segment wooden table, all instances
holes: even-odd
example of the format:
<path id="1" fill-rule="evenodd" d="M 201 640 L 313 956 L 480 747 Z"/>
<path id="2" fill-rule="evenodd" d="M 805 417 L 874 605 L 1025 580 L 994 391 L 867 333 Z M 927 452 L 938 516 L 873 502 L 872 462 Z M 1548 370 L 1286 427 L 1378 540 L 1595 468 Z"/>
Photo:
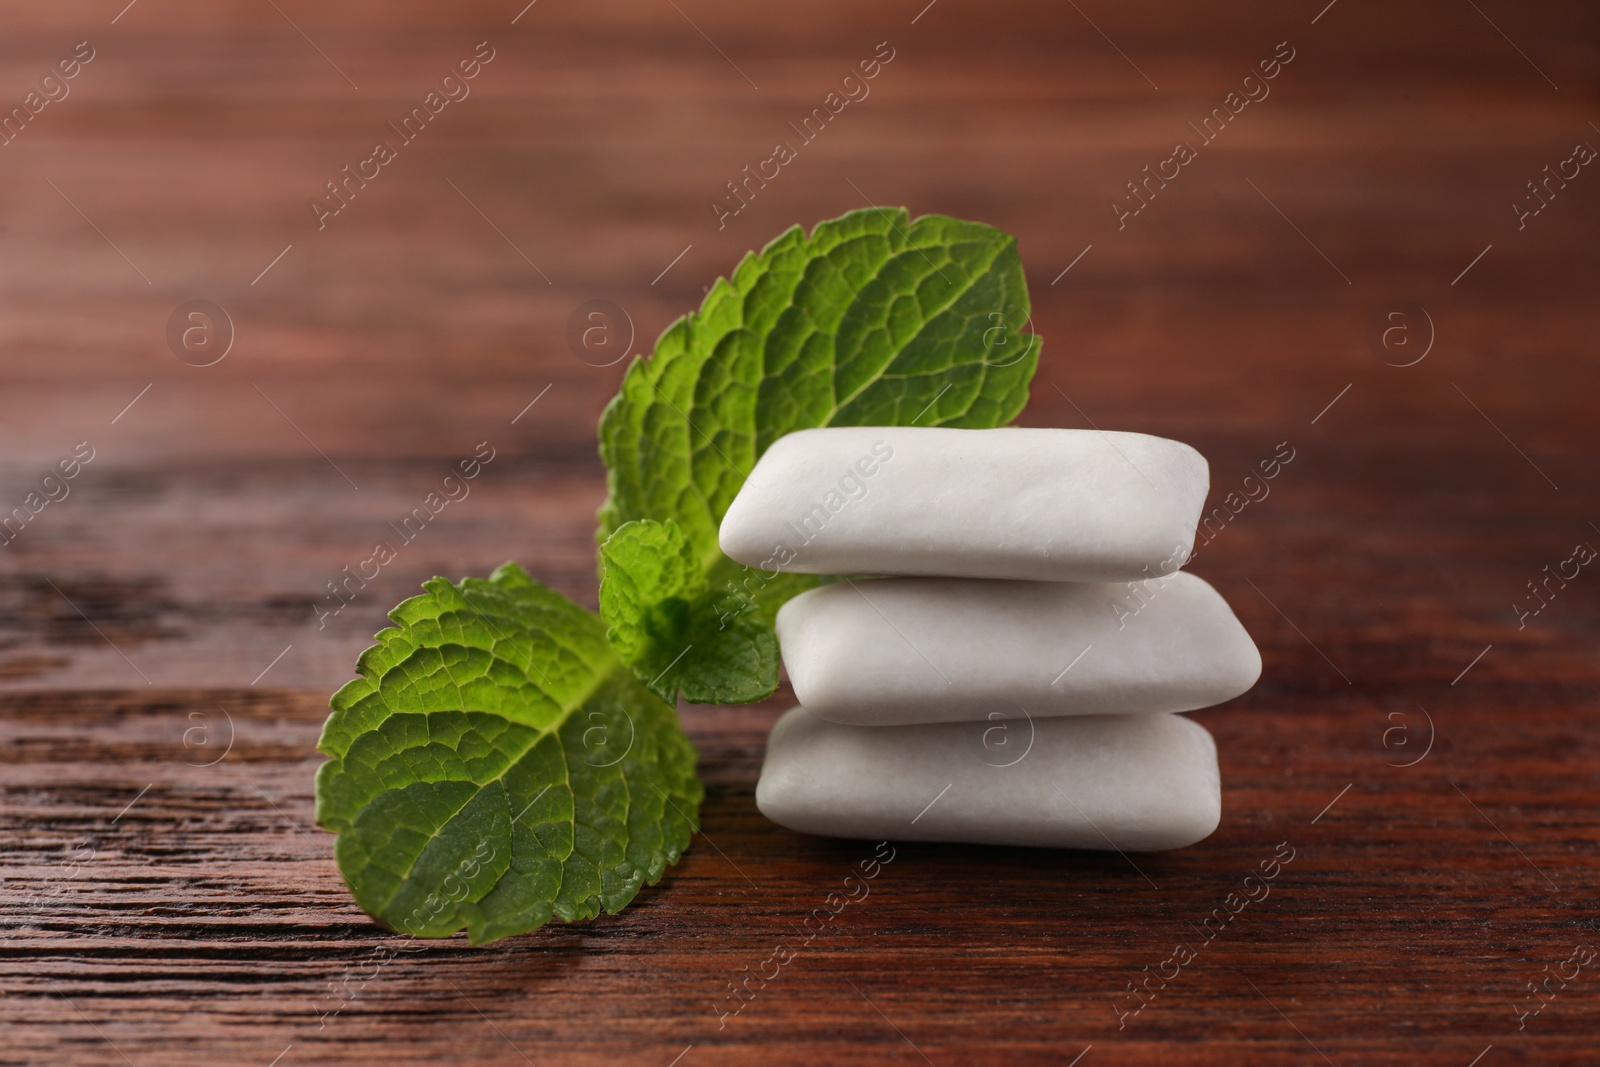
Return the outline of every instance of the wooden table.
<path id="1" fill-rule="evenodd" d="M 6 12 L 0 97 L 11 108 L 83 40 L 94 54 L 0 153 L 0 505 L 9 510 L 81 441 L 95 457 L 1 552 L 0 1063 L 61 1064 L 1083 1064 L 1588 1064 L 1600 1042 L 1600 973 L 1565 960 L 1596 948 L 1600 578 L 1584 568 L 1532 616 L 1527 585 L 1600 536 L 1594 283 L 1600 175 L 1588 166 L 1535 202 L 1526 184 L 1600 140 L 1595 9 L 1575 3 L 1110 5 L 784 3 L 357 3 L 68 0 Z M 800 836 L 766 822 L 752 804 L 766 730 L 786 705 L 682 709 L 708 788 L 701 833 L 680 865 L 622 916 L 470 949 L 462 940 L 403 945 L 355 908 L 312 821 L 313 747 L 326 703 L 390 608 L 432 574 L 483 574 L 507 558 L 592 606 L 593 512 L 604 492 L 593 427 L 623 368 L 581 360 L 564 339 L 574 308 L 598 298 L 624 307 L 643 347 L 749 247 L 870 201 L 981 219 L 1018 234 L 1046 351 L 1023 424 L 1116 427 L 1190 440 L 1212 460 L 1215 505 L 1285 441 L 1296 458 L 1202 550 L 1193 568 L 1225 593 L 1264 652 L 1265 675 L 1245 698 L 1195 716 L 1216 734 L 1225 779 L 1223 826 L 1201 846 L 1145 857 L 900 844 L 865 900 L 849 907 L 735 1016 L 728 995 L 873 848 Z M 474 488 L 322 629 L 311 605 L 480 440 L 497 454 Z M 720 230 L 710 203 L 886 40 L 894 53 L 870 89 Z M 483 41 L 493 54 L 476 79 L 322 226 L 310 204 Z M 1114 205 L 1281 43 L 1295 57 L 1120 228 Z M 218 364 L 174 358 L 168 318 L 197 298 L 226 309 L 234 341 Z M 1212 941 L 1196 930 L 1262 860 L 1295 857 Z M 1201 946 L 1173 976 L 1175 945 Z"/>

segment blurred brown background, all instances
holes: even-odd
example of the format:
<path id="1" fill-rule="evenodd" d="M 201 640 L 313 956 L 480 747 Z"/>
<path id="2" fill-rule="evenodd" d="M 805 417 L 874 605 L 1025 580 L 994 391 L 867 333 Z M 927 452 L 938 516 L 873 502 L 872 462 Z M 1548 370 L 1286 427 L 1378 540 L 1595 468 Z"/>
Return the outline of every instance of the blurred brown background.
<path id="1" fill-rule="evenodd" d="M 1007 3 L 538 3 L 71 2 L 8 8 L 0 41 L 0 109 L 19 107 L 82 41 L 94 57 L 0 149 L 0 515 L 85 440 L 95 459 L 0 552 L 0 737 L 4 737 L 0 1063 L 397 1062 L 588 1063 L 1043 1062 L 1186 1063 L 1589 1063 L 1600 1022 L 1593 975 L 1529 992 L 1595 931 L 1597 597 L 1586 569 L 1521 626 L 1513 604 L 1597 529 L 1595 278 L 1600 171 L 1588 164 L 1535 200 L 1528 186 L 1600 140 L 1600 12 L 1583 3 Z M 683 711 L 708 783 L 703 839 L 623 917 L 472 950 L 452 941 L 350 980 L 388 940 L 350 902 L 310 816 L 314 743 L 326 703 L 390 608 L 432 574 L 483 574 L 506 559 L 592 606 L 594 510 L 604 495 L 593 427 L 626 365 L 567 343 L 573 310 L 601 298 L 625 310 L 640 351 L 748 251 L 782 232 L 871 203 L 978 219 L 1017 234 L 1045 350 L 1024 424 L 1139 430 L 1188 440 L 1211 458 L 1215 504 L 1285 440 L 1297 458 L 1197 559 L 1264 649 L 1263 682 L 1228 708 L 1200 714 L 1223 750 L 1224 827 L 1206 844 L 1131 866 L 1115 856 L 905 846 L 874 894 L 721 1030 L 711 1006 L 822 898 L 868 846 L 802 838 L 763 821 L 751 801 L 765 728 L 783 707 Z M 1119 1031 L 1116 999 L 1286 838 L 1299 852 L 1276 891 Z M 323 629 L 312 605 L 482 440 L 497 451 L 481 478 Z M 476 78 L 320 231 L 311 204 L 482 43 L 493 53 Z M 723 229 L 710 206 L 883 43 L 894 60 Z M 1111 208 L 1283 43 L 1294 59 L 1122 229 Z M 227 311 L 233 346 L 214 366 L 169 345 L 168 318 L 197 298 Z"/>

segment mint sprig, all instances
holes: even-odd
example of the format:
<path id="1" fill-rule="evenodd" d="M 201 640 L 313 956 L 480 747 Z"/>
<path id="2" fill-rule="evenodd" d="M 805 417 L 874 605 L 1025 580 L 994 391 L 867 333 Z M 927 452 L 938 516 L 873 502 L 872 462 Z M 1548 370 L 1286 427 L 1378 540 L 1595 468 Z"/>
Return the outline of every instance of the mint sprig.
<path id="1" fill-rule="evenodd" d="M 870 209 L 784 234 L 714 285 L 699 310 L 666 329 L 651 360 L 635 360 L 599 425 L 610 495 L 600 512 L 600 618 L 506 564 L 487 579 L 429 580 L 424 594 L 402 602 L 356 666 L 359 677 L 336 693 L 318 748 L 329 757 L 317 776 L 317 820 L 337 835 L 334 856 L 359 905 L 390 929 L 425 938 L 466 931 L 476 944 L 621 909 L 679 858 L 696 828 L 703 789 L 672 701 L 736 703 L 762 699 L 777 685 L 779 656 L 773 620 L 780 605 L 823 578 L 747 568 L 720 553 L 716 529 L 756 460 L 780 436 L 806 427 L 854 425 L 999 426 L 1021 412 L 1038 359 L 1040 339 L 1027 332 L 1029 302 L 1014 239 L 987 226 L 936 215 L 911 221 L 904 209 Z"/>
<path id="2" fill-rule="evenodd" d="M 819 426 L 907 425 L 989 428 L 1007 423 L 1022 410 L 1037 363 L 1040 338 L 1020 331 L 1029 321 L 1028 291 L 1013 237 L 981 224 L 931 214 L 911 222 L 905 209 L 866 209 L 819 224 L 809 237 L 797 226 L 742 261 L 730 279 L 718 279 L 698 311 L 673 323 L 662 335 L 652 359 L 634 361 L 600 422 L 600 451 L 608 469 L 609 496 L 599 513 L 598 541 L 604 544 L 633 521 L 673 522 L 682 534 L 681 554 L 703 577 L 635 595 L 602 598 L 602 613 L 614 634 L 649 632 L 649 656 L 623 656 L 666 697 L 674 690 L 694 701 L 729 692 L 717 702 L 761 700 L 778 685 L 778 657 L 771 619 L 785 600 L 817 583 L 816 577 L 753 571 L 724 557 L 716 541 L 721 519 L 757 459 L 779 436 Z M 718 634 L 733 626 L 755 653 L 730 660 L 706 646 L 714 618 Z M 658 682 L 653 675 L 665 652 L 684 657 Z"/>

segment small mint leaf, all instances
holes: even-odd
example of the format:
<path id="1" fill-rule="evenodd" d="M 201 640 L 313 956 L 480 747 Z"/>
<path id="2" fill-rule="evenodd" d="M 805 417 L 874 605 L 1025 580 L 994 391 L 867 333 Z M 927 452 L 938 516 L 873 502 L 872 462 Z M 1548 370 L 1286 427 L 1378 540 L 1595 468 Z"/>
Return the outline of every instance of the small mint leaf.
<path id="1" fill-rule="evenodd" d="M 621 525 L 601 547 L 602 573 L 600 608 L 611 642 L 620 657 L 663 700 L 674 703 L 676 692 L 693 702 L 726 704 L 755 701 L 770 695 L 778 685 L 776 643 L 771 627 L 743 612 L 720 613 L 710 594 L 711 585 L 682 530 L 672 521 L 638 520 Z"/>

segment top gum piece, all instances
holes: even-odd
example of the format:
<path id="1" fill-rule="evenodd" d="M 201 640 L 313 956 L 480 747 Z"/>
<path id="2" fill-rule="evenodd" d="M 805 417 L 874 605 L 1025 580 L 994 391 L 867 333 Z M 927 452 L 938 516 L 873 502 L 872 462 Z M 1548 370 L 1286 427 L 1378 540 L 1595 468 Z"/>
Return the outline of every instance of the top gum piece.
<path id="1" fill-rule="evenodd" d="M 774 572 L 966 577 L 1056 581 L 1104 581 L 1146 579 L 1173 572 L 1188 560 L 1209 483 L 1208 463 L 1196 450 L 1183 443 L 1138 433 L 1038 428 L 965 429 L 900 427 L 834 427 L 798 431 L 782 437 L 765 452 L 725 514 L 718 537 L 723 552 L 740 563 Z"/>

